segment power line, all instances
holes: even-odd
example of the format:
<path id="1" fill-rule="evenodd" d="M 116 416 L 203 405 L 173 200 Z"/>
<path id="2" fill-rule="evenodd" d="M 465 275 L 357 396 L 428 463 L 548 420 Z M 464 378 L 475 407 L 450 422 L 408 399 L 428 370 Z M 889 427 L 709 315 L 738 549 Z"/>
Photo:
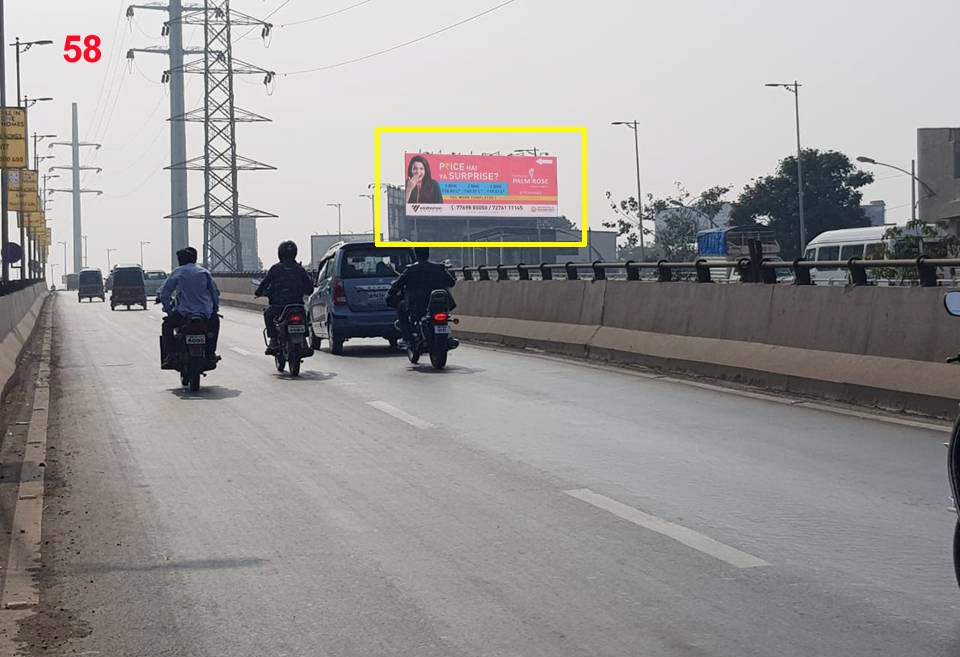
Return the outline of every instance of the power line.
<path id="1" fill-rule="evenodd" d="M 284 0 L 280 5 L 271 12 L 265 16 L 262 20 L 265 21 L 277 13 L 292 1 L 290 0 Z M 248 31 L 232 40 L 232 43 L 235 43 L 246 38 L 250 34 L 257 29 L 262 26 L 253 26 Z"/>
<path id="2" fill-rule="evenodd" d="M 348 65 L 376 57 L 402 48 L 419 42 L 448 31 L 467 23 L 480 18 L 515 2 L 517 0 L 508 0 L 479 13 L 437 30 L 400 44 L 372 53 L 359 57 L 329 65 L 285 73 L 284 77 L 304 74 L 328 70 Z"/>
<path id="3" fill-rule="evenodd" d="M 356 3 L 332 12 L 311 18 L 287 23 L 280 25 L 280 27 L 285 27 L 299 25 L 321 20 L 347 11 L 373 1 L 374 0 L 362 0 Z"/>

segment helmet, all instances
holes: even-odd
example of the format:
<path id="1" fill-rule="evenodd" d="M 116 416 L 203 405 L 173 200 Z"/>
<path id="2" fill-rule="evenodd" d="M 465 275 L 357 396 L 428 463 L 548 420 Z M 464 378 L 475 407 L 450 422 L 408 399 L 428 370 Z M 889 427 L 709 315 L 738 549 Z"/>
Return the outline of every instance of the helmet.
<path id="1" fill-rule="evenodd" d="M 278 248 L 278 259 L 282 261 L 285 260 L 292 260 L 296 258 L 298 251 L 296 244 L 292 241 L 288 240 L 281 243 Z"/>
<path id="2" fill-rule="evenodd" d="M 417 261 L 425 261 L 429 260 L 430 252 L 429 247 L 415 247 L 414 250 Z"/>
<path id="3" fill-rule="evenodd" d="M 195 248 L 189 246 L 177 251 L 176 254 L 178 260 L 178 264 L 182 266 L 186 264 L 197 262 L 198 254 Z"/>

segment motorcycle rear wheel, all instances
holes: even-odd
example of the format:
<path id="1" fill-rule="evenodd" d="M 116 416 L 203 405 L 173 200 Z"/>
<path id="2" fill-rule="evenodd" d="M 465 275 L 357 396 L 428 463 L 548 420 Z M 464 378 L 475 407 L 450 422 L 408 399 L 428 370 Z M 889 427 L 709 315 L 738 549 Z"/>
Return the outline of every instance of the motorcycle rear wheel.
<path id="1" fill-rule="evenodd" d="M 200 388 L 200 383 L 201 373 L 199 371 L 191 373 L 189 381 L 189 388 L 190 392 L 194 393 L 199 392 Z"/>
<path id="2" fill-rule="evenodd" d="M 289 350 L 288 359 L 289 370 L 291 377 L 298 377 L 300 372 L 300 367 L 301 363 L 299 347 L 295 345 L 292 345 Z"/>
<path id="3" fill-rule="evenodd" d="M 445 344 L 437 345 L 430 351 L 430 358 L 431 364 L 435 369 L 440 370 L 444 368 L 447 362 L 448 350 Z"/>

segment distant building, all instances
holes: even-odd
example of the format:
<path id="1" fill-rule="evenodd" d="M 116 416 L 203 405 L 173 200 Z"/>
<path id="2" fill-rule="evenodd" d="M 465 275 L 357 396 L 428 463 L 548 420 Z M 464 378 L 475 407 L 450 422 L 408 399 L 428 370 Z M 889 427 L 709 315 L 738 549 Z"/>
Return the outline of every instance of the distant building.
<path id="1" fill-rule="evenodd" d="M 239 222 L 242 264 L 241 269 L 245 271 L 262 271 L 262 265 L 258 253 L 258 235 L 256 223 L 256 219 L 248 218 L 241 218 Z M 218 253 L 223 254 L 228 250 L 226 239 L 221 236 L 211 237 L 211 245 Z M 230 268 L 220 265 L 211 267 L 211 271 L 229 271 Z"/>
<path id="2" fill-rule="evenodd" d="M 918 161 L 917 177 L 932 188 L 932 195 L 923 184 L 918 186 L 917 194 L 919 201 L 919 218 L 926 223 L 947 222 L 953 232 L 960 233 L 960 128 L 920 128 L 917 133 Z"/>
<path id="3" fill-rule="evenodd" d="M 885 202 L 881 200 L 875 200 L 865 205 L 861 205 L 864 214 L 869 221 L 871 226 L 880 226 L 886 224 L 886 211 Z"/>

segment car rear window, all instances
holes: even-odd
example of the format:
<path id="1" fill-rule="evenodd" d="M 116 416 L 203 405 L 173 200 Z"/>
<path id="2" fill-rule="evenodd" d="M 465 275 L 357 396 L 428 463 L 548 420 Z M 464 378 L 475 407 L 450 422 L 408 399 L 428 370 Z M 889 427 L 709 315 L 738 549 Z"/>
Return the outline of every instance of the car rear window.
<path id="1" fill-rule="evenodd" d="M 146 272 L 144 275 L 145 280 L 155 281 L 158 280 L 164 280 L 168 277 L 165 272 Z"/>
<path id="2" fill-rule="evenodd" d="M 408 249 L 400 249 L 368 247 L 347 249 L 342 260 L 340 276 L 345 279 L 356 278 L 373 278 L 396 277 L 399 271 L 413 262 L 413 253 Z"/>
<path id="3" fill-rule="evenodd" d="M 139 285 L 143 283 L 143 274 L 141 270 L 137 269 L 119 269 L 114 272 L 113 277 L 114 277 L 113 284 L 117 286 Z"/>
<path id="4" fill-rule="evenodd" d="M 102 278 L 100 272 L 81 272 L 79 276 L 79 282 L 82 284 L 93 284 L 101 282 Z"/>

